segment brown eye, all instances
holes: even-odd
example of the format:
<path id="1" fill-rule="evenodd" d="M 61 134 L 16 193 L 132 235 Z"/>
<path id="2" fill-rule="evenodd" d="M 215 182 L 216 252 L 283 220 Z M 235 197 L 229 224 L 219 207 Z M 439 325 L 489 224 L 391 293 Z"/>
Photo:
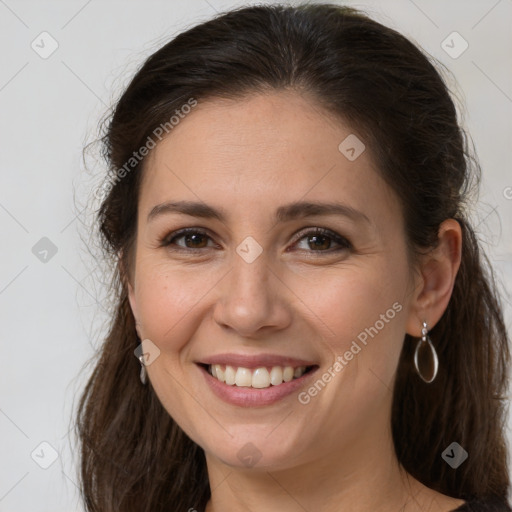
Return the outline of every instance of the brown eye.
<path id="1" fill-rule="evenodd" d="M 308 243 L 311 248 L 318 249 L 329 249 L 331 244 L 331 240 L 329 237 L 322 235 L 314 235 L 306 237 L 308 238 Z"/>
<path id="2" fill-rule="evenodd" d="M 212 246 L 208 246 L 208 241 L 212 239 L 204 231 L 196 229 L 186 229 L 173 233 L 162 240 L 161 245 L 166 247 L 171 246 L 176 246 L 173 248 L 182 249 L 203 249 Z M 180 243 L 175 243 L 179 240 L 184 240 Z"/>
<path id="3" fill-rule="evenodd" d="M 295 245 L 300 244 L 302 240 L 306 240 L 307 247 L 298 248 L 303 249 L 309 252 L 323 253 L 328 252 L 328 253 L 341 251 L 352 248 L 351 243 L 345 238 L 332 231 L 322 228 L 317 228 L 305 233 L 299 238 Z M 333 244 L 338 245 L 338 247 L 332 248 Z"/>
<path id="4" fill-rule="evenodd" d="M 177 238 L 184 238 L 185 242 L 185 244 L 189 247 L 196 248 L 200 248 L 205 247 L 206 236 L 205 235 L 196 233 L 197 234 L 187 234 Z"/>

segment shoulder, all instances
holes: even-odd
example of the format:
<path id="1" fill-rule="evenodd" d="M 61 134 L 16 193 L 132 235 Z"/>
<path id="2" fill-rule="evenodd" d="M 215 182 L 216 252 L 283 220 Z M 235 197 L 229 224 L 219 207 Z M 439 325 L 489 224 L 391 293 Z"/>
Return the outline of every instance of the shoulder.
<path id="1" fill-rule="evenodd" d="M 505 500 L 494 498 L 472 498 L 474 499 L 469 499 L 462 505 L 458 508 L 452 512 L 512 512 L 512 510 Z"/>

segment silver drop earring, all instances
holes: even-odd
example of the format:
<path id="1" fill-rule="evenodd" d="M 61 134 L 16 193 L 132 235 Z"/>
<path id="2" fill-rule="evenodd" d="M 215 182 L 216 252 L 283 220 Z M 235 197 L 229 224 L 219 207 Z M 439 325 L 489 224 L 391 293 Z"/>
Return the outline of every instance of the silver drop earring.
<path id="1" fill-rule="evenodd" d="M 139 334 L 138 326 L 140 325 L 136 321 L 136 340 L 138 345 L 136 349 L 134 350 L 134 354 L 140 362 L 141 366 L 140 375 L 139 375 L 141 383 L 146 386 L 148 378 L 144 357 L 144 353 L 142 343 Z"/>
<path id="2" fill-rule="evenodd" d="M 428 335 L 428 327 L 426 322 L 424 320 L 421 332 L 421 338 L 418 342 L 414 354 L 414 364 L 416 371 L 422 380 L 427 383 L 432 383 L 438 373 L 438 359 L 436 351 Z"/>
<path id="3" fill-rule="evenodd" d="M 138 358 L 140 362 L 141 366 L 140 375 L 140 380 L 143 385 L 145 385 L 147 382 L 147 371 L 144 362 L 144 355 L 140 355 Z"/>

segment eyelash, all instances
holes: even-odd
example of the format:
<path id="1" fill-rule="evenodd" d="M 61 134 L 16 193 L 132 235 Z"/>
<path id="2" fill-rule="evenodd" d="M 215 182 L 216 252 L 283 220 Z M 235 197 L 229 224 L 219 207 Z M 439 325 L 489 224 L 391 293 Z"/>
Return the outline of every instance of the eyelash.
<path id="1" fill-rule="evenodd" d="M 321 236 L 329 238 L 340 246 L 338 249 L 317 250 L 319 251 L 311 250 L 305 252 L 321 254 L 330 254 L 352 249 L 353 247 L 349 240 L 328 229 L 322 228 L 315 228 L 299 233 L 294 245 L 301 241 L 304 238 L 315 236 Z M 211 238 L 206 231 L 200 228 L 184 228 L 167 235 L 160 240 L 160 246 L 175 251 L 194 252 L 204 250 L 212 247 L 198 248 L 192 248 L 177 246 L 170 248 L 174 241 L 187 235 L 193 234 L 197 234 Z"/>

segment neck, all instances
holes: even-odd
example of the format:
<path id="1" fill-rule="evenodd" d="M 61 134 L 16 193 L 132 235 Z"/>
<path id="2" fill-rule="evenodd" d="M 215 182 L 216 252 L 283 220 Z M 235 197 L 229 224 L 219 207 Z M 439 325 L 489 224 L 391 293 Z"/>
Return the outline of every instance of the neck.
<path id="1" fill-rule="evenodd" d="M 314 510 L 318 512 L 336 512 L 348 510 L 356 512 L 389 512 L 422 510 L 418 506 L 418 497 L 424 486 L 405 473 L 396 459 L 390 430 L 371 437 L 359 436 L 344 445 L 343 450 L 326 450 L 322 456 L 285 468 L 235 468 L 227 466 L 211 455 L 206 455 L 212 496 L 205 511 L 216 512 L 278 510 L 282 512 L 296 512 L 302 510 Z"/>

